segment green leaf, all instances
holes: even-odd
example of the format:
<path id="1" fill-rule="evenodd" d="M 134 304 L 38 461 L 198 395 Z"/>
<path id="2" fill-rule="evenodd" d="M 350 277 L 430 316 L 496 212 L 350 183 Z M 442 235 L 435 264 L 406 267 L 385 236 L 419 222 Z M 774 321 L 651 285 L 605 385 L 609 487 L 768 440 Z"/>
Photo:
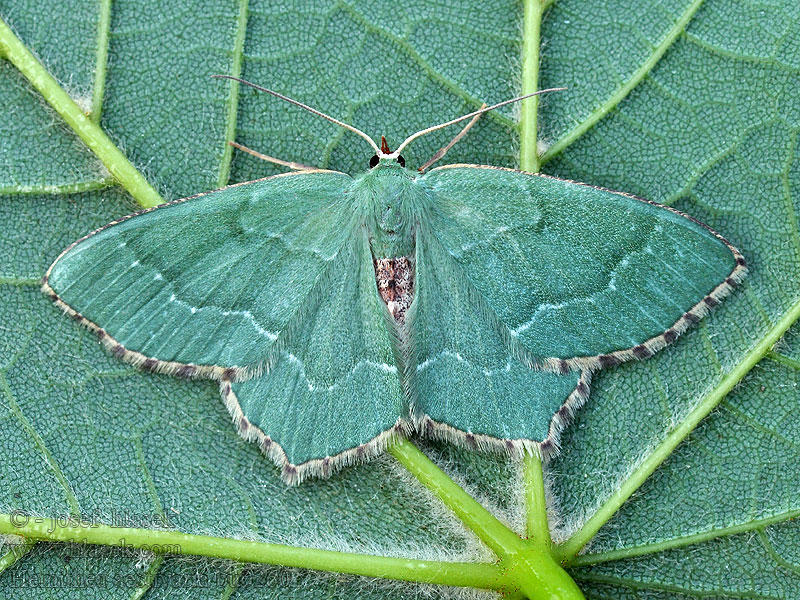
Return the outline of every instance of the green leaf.
<path id="1" fill-rule="evenodd" d="M 287 490 L 270 461 L 236 434 L 214 384 L 140 373 L 113 358 L 38 292 L 38 279 L 62 249 L 81 235 L 160 196 L 169 199 L 277 172 L 278 168 L 225 146 L 228 139 L 284 159 L 356 173 L 365 169 L 371 153 L 360 138 L 258 93 L 207 77 L 213 73 L 237 74 L 297 98 L 394 144 L 414 131 L 537 87 L 565 85 L 568 91 L 525 103 L 519 130 L 511 108 L 486 116 L 448 153 L 447 161 L 524 167 L 644 196 L 682 209 L 725 235 L 747 257 L 751 272 L 743 286 L 698 327 L 653 359 L 619 366 L 594 378 L 591 397 L 562 437 L 564 451 L 544 468 L 552 537 L 569 573 L 589 598 L 790 597 L 800 596 L 800 533 L 792 520 L 800 511 L 797 413 L 800 330 L 787 331 L 800 315 L 800 164 L 797 141 L 800 124 L 800 11 L 794 2 L 572 0 L 547 1 L 542 23 L 536 1 L 479 3 L 297 3 L 280 9 L 261 1 L 154 3 L 148 0 L 92 3 L 65 0 L 56 11 L 39 0 L 12 0 L 3 4 L 2 18 L 56 79 L 44 84 L 9 60 L 0 63 L 0 139 L 0 220 L 9 227 L 0 244 L 0 509 L 50 517 L 69 515 L 142 529 L 156 545 L 156 528 L 216 536 L 239 551 L 238 539 L 262 541 L 253 554 L 226 553 L 208 540 L 188 539 L 184 552 L 301 566 L 281 554 L 286 545 L 338 551 L 333 555 L 300 554 L 323 573 L 184 556 L 166 540 L 165 555 L 142 555 L 116 536 L 111 547 L 45 542 L 0 551 L 0 588 L 4 595 L 40 597 L 45 590 L 18 587 L 35 576 L 53 596 L 79 597 L 98 586 L 107 595 L 141 597 L 197 595 L 220 597 L 382 597 L 431 593 L 427 583 L 398 585 L 339 573 L 386 574 L 415 581 L 492 588 L 510 580 L 494 567 L 495 553 L 525 555 L 503 530 L 533 533 L 527 552 L 548 552 L 543 524 L 544 496 L 534 460 L 516 462 L 436 443 L 420 446 L 443 470 L 501 518 L 495 522 L 476 505 L 466 515 L 442 472 L 421 469 L 425 463 L 389 458 Z M 421 164 L 453 134 L 446 131 L 419 140 L 405 155 L 409 164 Z M 61 525 L 46 539 L 75 540 L 116 530 Z M 348 553 L 431 560 L 401 568 Z"/>

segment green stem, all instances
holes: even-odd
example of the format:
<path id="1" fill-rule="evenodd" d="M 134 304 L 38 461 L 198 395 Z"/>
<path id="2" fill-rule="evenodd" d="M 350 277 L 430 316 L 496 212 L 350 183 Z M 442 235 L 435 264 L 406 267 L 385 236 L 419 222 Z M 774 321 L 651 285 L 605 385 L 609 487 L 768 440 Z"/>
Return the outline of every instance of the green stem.
<path id="1" fill-rule="evenodd" d="M 675 449 L 719 403 L 733 388 L 769 351 L 781 338 L 788 328 L 800 318 L 800 300 L 792 306 L 774 326 L 769 329 L 759 343 L 746 353 L 742 359 L 688 415 L 642 462 L 622 484 L 573 536 L 556 549 L 557 555 L 563 564 L 570 564 L 585 545 L 618 510 L 622 505 Z"/>
<path id="2" fill-rule="evenodd" d="M 100 11 L 98 21 L 97 45 L 96 54 L 93 93 L 92 104 L 90 118 L 94 123 L 99 124 L 102 116 L 102 106 L 104 98 L 108 57 L 109 37 L 111 14 L 111 0 L 101 0 L 100 5 Z"/>
<path id="3" fill-rule="evenodd" d="M 35 541 L 31 540 L 24 540 L 23 542 L 17 545 L 13 545 L 9 551 L 2 555 L 0 555 L 0 574 L 14 565 L 22 559 L 35 545 Z"/>
<path id="4" fill-rule="evenodd" d="M 233 147 L 227 142 L 234 141 L 237 124 L 238 101 L 240 85 L 237 81 L 229 80 L 230 88 L 228 103 L 228 111 L 225 135 L 225 142 L 217 186 L 222 187 L 229 183 L 231 165 L 233 154 Z M 248 12 L 248 0 L 239 0 L 239 14 L 237 22 L 237 31 L 234 45 L 230 76 L 241 78 L 243 60 L 244 44 L 247 30 Z"/>
<path id="5" fill-rule="evenodd" d="M 541 460 L 535 453 L 527 452 L 523 459 L 523 473 L 526 502 L 526 526 L 529 543 L 533 543 L 549 549 L 552 545 L 547 514 L 547 509 L 544 484 L 543 469 Z"/>
<path id="6" fill-rule="evenodd" d="M 585 598 L 576 584 L 554 559 L 548 550 L 538 545 L 528 543 L 502 523 L 484 507 L 453 481 L 423 453 L 408 440 L 400 440 L 389 448 L 389 452 L 412 474 L 433 493 L 492 550 L 500 557 L 505 573 L 530 600 L 579 600 Z"/>
<path id="7" fill-rule="evenodd" d="M 507 548 L 518 547 L 522 541 L 520 537 L 501 522 L 496 517 L 458 485 L 410 441 L 403 439 L 390 446 L 388 451 L 411 473 L 444 502 L 458 517 L 468 527 L 496 554 L 503 558 Z"/>
<path id="8" fill-rule="evenodd" d="M 114 177 L 136 200 L 142 207 L 152 207 L 164 201 L 114 144 L 100 127 L 85 115 L 80 108 L 15 35 L 5 22 L 0 19 L 0 50 L 6 57 L 23 75 L 85 143 L 88 147 L 103 163 Z"/>
<path id="9" fill-rule="evenodd" d="M 532 93 L 538 90 L 540 37 L 541 19 L 543 10 L 541 0 L 524 0 L 522 64 L 522 95 Z M 537 119 L 538 112 L 539 96 L 533 96 L 522 101 L 520 121 L 520 169 L 532 172 L 539 172 L 540 164 L 538 149 L 538 124 Z"/>
<path id="10" fill-rule="evenodd" d="M 12 534 L 35 540 L 89 544 L 140 549 L 161 554 L 195 555 L 253 563 L 261 563 L 382 578 L 454 586 L 467 586 L 482 589 L 503 590 L 507 584 L 504 572 L 498 565 L 481 563 L 457 563 L 357 554 L 201 535 L 195 535 L 172 531 L 116 527 L 93 523 L 80 523 L 76 520 L 43 518 L 16 514 L 0 514 L 0 534 Z"/>
<path id="11" fill-rule="evenodd" d="M 104 189 L 117 183 L 110 177 L 100 179 L 80 182 L 57 185 L 16 185 L 0 187 L 0 195 L 63 195 Z"/>

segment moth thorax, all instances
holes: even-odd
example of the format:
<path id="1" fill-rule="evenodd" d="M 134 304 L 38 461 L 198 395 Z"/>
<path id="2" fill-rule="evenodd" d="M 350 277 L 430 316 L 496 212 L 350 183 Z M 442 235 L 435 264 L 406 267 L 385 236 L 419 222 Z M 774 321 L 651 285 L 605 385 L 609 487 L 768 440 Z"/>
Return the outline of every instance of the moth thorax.
<path id="1" fill-rule="evenodd" d="M 413 300 L 414 286 L 414 276 L 412 260 L 408 257 L 402 257 L 374 259 L 374 266 L 378 290 L 381 297 L 395 321 L 404 324 L 406 312 Z"/>

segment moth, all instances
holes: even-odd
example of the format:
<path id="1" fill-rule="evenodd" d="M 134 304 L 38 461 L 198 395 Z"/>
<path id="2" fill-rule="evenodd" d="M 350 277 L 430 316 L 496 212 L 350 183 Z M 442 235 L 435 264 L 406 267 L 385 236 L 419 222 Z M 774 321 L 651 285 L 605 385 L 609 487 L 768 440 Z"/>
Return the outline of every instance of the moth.
<path id="1" fill-rule="evenodd" d="M 413 134 L 393 152 L 353 127 L 288 99 L 364 137 L 375 150 L 367 171 L 356 176 L 289 163 L 298 170 L 178 200 L 119 219 L 77 240 L 56 259 L 43 278 L 43 290 L 67 313 L 92 330 L 112 354 L 145 370 L 184 377 L 218 379 L 223 399 L 242 437 L 255 442 L 280 467 L 283 479 L 290 485 L 378 455 L 396 437 L 415 433 L 477 448 L 510 452 L 533 451 L 545 458 L 558 451 L 559 433 L 588 396 L 592 372 L 631 360 L 644 360 L 672 342 L 729 294 L 747 273 L 743 255 L 717 232 L 678 210 L 627 194 L 539 174 L 481 165 L 451 164 L 423 173 L 406 168 L 400 151 L 420 135 L 484 113 L 517 98 Z"/>

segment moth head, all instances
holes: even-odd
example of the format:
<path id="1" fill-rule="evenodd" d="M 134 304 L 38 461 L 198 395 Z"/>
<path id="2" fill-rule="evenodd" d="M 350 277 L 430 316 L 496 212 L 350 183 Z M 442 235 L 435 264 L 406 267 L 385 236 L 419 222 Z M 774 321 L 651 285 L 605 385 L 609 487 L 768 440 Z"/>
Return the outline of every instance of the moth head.
<path id="1" fill-rule="evenodd" d="M 372 156 L 369 162 L 369 168 L 371 169 L 375 167 L 380 163 L 381 159 L 395 160 L 401 167 L 405 167 L 405 158 L 397 153 L 392 153 L 388 146 L 385 136 L 381 136 L 381 146 L 379 152 Z"/>

